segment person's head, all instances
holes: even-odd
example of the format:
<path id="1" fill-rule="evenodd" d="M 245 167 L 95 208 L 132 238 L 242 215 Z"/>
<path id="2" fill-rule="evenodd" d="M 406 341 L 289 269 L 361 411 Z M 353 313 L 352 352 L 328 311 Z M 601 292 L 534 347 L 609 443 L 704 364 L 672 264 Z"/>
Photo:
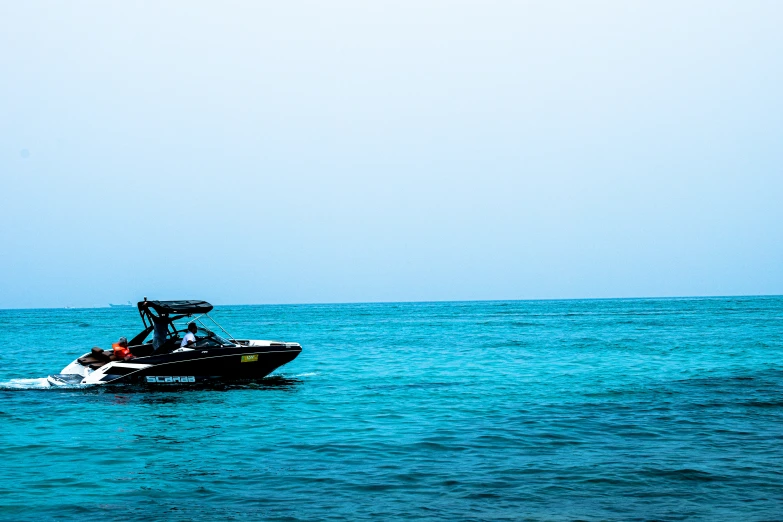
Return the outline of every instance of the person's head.
<path id="1" fill-rule="evenodd" d="M 195 334 L 197 331 L 197 325 L 194 323 L 189 323 L 188 326 L 188 331 Z"/>
<path id="2" fill-rule="evenodd" d="M 128 342 L 126 338 L 124 337 L 120 337 L 118 342 L 118 346 L 119 345 L 123 347 L 127 347 L 128 346 Z"/>

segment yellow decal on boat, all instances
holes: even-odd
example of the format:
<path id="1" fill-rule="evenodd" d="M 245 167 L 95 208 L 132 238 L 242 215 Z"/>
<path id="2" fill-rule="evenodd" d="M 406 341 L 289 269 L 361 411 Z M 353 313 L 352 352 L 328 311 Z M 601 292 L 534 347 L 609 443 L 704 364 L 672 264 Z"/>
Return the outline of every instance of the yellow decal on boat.
<path id="1" fill-rule="evenodd" d="M 251 355 L 243 355 L 241 358 L 241 362 L 254 362 L 258 361 L 258 354 L 253 354 Z"/>

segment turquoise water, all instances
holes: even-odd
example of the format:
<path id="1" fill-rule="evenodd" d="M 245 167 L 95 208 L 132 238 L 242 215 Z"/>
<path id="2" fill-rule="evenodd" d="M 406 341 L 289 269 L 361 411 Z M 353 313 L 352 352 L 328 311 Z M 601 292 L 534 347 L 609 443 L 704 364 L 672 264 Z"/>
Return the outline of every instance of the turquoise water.
<path id="1" fill-rule="evenodd" d="M 136 519 L 327 520 L 353 519 L 522 520 L 783 520 L 783 297 L 750 298 L 481 302 L 218 307 L 214 317 L 235 336 L 300 342 L 304 348 L 299 358 L 259 384 L 148 390 L 143 388 L 43 389 L 43 380 L 95 344 L 107 347 L 120 335 L 133 336 L 141 324 L 134 309 L 45 310 L 0 310 L 0 517 L 5 519 L 118 520 Z"/>

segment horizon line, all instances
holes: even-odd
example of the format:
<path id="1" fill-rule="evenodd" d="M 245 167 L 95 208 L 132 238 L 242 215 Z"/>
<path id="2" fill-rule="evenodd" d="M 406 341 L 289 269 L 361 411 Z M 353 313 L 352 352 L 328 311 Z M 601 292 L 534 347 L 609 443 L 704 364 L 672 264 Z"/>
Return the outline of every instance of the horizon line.
<path id="1" fill-rule="evenodd" d="M 467 299 L 445 300 L 418 300 L 396 301 L 346 301 L 324 302 L 274 303 L 209 303 L 215 306 L 313 306 L 346 305 L 395 304 L 457 303 L 498 302 L 536 302 L 559 301 L 596 301 L 619 300 L 644 300 L 709 299 L 746 298 L 762 298 L 783 297 L 783 294 L 717 294 L 715 295 L 646 296 L 620 297 L 588 297 L 508 299 Z M 0 311 L 27 310 L 63 310 L 112 309 L 108 302 L 106 305 L 84 306 L 72 306 L 32 307 L 10 308 L 0 307 Z M 125 308 L 129 305 L 123 305 L 116 308 Z M 132 303 L 129 308 L 137 308 Z"/>

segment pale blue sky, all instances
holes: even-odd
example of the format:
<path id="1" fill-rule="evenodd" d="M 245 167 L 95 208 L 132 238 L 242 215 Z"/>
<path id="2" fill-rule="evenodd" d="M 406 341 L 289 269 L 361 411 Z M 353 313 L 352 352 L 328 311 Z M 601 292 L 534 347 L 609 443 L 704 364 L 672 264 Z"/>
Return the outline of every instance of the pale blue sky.
<path id="1" fill-rule="evenodd" d="M 776 1 L 361 1 L 277 2 L 11 2 L 0 3 L 0 307 L 87 306 L 142 298 L 202 298 L 218 303 L 260 303 L 755 294 L 783 294 L 783 3 Z"/>

